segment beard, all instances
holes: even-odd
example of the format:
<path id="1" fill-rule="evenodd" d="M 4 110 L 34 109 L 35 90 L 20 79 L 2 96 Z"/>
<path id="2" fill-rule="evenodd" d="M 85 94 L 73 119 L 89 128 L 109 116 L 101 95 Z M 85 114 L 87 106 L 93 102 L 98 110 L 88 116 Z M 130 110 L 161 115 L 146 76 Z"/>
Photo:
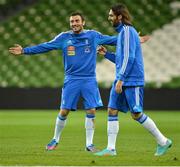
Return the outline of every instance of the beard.
<path id="1" fill-rule="evenodd" d="M 76 27 L 71 27 L 73 32 L 76 33 L 80 33 L 82 31 L 82 27 L 78 26 Z"/>
<path id="2" fill-rule="evenodd" d="M 119 21 L 115 21 L 111 24 L 113 24 L 113 27 L 117 27 L 119 25 Z"/>
<path id="3" fill-rule="evenodd" d="M 109 20 L 111 24 L 113 27 L 117 27 L 119 24 L 119 20 Z"/>

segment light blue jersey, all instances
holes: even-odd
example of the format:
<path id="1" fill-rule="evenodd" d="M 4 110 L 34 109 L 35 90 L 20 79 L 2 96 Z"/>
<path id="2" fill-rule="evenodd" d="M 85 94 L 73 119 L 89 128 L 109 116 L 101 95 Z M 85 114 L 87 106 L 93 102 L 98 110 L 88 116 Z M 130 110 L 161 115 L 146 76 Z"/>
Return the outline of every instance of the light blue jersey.
<path id="1" fill-rule="evenodd" d="M 123 86 L 144 86 L 144 69 L 143 58 L 142 54 L 141 45 L 138 33 L 137 32 L 132 26 L 128 26 L 123 24 L 118 24 L 120 25 L 116 27 L 116 31 L 119 33 L 118 36 L 116 51 L 116 54 L 110 53 L 106 53 L 105 57 L 116 64 L 116 80 L 120 80 L 123 81 Z"/>
<path id="2" fill-rule="evenodd" d="M 99 108 L 103 105 L 102 102 L 99 91 L 98 86 L 96 79 L 96 61 L 97 55 L 96 50 L 98 45 L 109 44 L 116 45 L 117 41 L 117 36 L 111 36 L 103 35 L 97 31 L 91 30 L 83 30 L 80 34 L 76 34 L 71 31 L 61 33 L 52 40 L 48 42 L 43 43 L 36 46 L 28 47 L 24 48 L 24 54 L 37 54 L 59 49 L 63 51 L 63 60 L 64 64 L 65 78 L 64 85 L 62 89 L 61 103 L 60 108 L 70 110 L 76 110 L 78 101 L 81 96 L 84 100 L 83 104 L 85 109 Z"/>
<path id="3" fill-rule="evenodd" d="M 24 48 L 24 54 L 35 54 L 47 52 L 51 50 L 55 50 L 59 49 L 63 51 L 64 68 L 65 74 L 65 79 L 76 78 L 74 79 L 80 78 L 78 79 L 85 78 L 89 78 L 96 77 L 96 60 L 97 56 L 96 49 L 98 45 L 106 44 L 115 45 L 117 41 L 117 37 L 115 36 L 111 36 L 103 35 L 100 33 L 96 31 L 92 30 L 85 30 L 80 33 L 81 34 L 76 34 L 71 31 L 61 33 L 52 40 L 48 42 L 43 43 L 36 46 L 28 47 Z"/>

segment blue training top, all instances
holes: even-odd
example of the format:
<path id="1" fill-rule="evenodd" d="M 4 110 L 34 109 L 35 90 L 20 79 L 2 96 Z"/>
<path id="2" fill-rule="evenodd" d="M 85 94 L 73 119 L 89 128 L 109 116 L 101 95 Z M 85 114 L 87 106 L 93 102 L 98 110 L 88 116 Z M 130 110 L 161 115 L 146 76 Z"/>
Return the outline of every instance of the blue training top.
<path id="1" fill-rule="evenodd" d="M 47 52 L 51 50 L 61 49 L 63 52 L 63 56 L 65 75 L 65 79 L 71 79 L 76 78 L 74 79 L 89 78 L 96 78 L 96 64 L 97 52 L 96 50 L 98 45 L 106 44 L 109 45 L 116 45 L 117 41 L 117 37 L 115 36 L 102 35 L 102 34 L 94 30 L 83 30 L 80 34 L 76 34 L 72 31 L 63 32 L 58 35 L 52 40 L 35 46 L 27 47 L 23 49 L 25 55 L 26 54 L 37 54 Z"/>
<path id="2" fill-rule="evenodd" d="M 118 33 L 117 45 L 116 50 L 116 54 L 111 53 L 107 52 L 105 56 L 108 59 L 116 64 L 116 80 L 120 80 L 123 81 L 123 86 L 144 86 L 144 66 L 142 53 L 140 40 L 137 32 L 134 27 L 126 25 L 125 25 L 121 23 L 115 28 Z"/>

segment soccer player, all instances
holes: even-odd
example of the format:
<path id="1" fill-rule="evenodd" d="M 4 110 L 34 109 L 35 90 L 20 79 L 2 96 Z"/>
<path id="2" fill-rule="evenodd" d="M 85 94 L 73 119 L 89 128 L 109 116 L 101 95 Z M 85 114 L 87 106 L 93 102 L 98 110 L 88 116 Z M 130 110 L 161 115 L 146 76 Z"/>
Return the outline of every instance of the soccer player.
<path id="1" fill-rule="evenodd" d="M 144 113 L 143 112 L 143 103 L 144 81 L 144 67 L 142 54 L 140 42 L 137 31 L 135 29 L 132 25 L 130 16 L 129 12 L 127 8 L 124 4 L 115 4 L 110 10 L 108 19 L 112 24 L 115 28 L 118 33 L 118 38 L 117 43 L 116 54 L 111 53 L 107 52 L 106 48 L 102 47 L 99 48 L 99 53 L 104 55 L 106 58 L 115 63 L 116 67 L 116 78 L 113 84 L 111 89 L 109 102 L 108 107 L 108 125 L 107 129 L 108 135 L 108 141 L 107 148 L 99 152 L 95 153 L 95 155 L 102 156 L 113 156 L 117 155 L 115 145 L 117 136 L 119 129 L 118 115 L 118 111 L 125 112 L 125 113 L 130 110 L 132 118 L 142 125 L 142 126 L 154 136 L 157 142 L 157 149 L 154 156 L 159 156 L 164 154 L 172 144 L 172 141 L 164 136 L 159 130 L 153 120 Z"/>
<path id="2" fill-rule="evenodd" d="M 63 52 L 64 69 L 65 73 L 64 84 L 62 91 L 60 111 L 57 117 L 55 126 L 54 137 L 46 147 L 47 150 L 54 150 L 57 146 L 60 140 L 61 133 L 63 129 L 66 124 L 67 117 L 70 111 L 75 111 L 77 108 L 77 103 L 81 95 L 84 100 L 84 107 L 86 111 L 85 125 L 86 131 L 86 151 L 96 152 L 96 149 L 93 144 L 94 127 L 95 113 L 97 108 L 102 107 L 102 102 L 99 91 L 98 86 L 96 79 L 96 59 L 97 55 L 96 50 L 97 46 L 103 44 L 109 44 L 116 45 L 117 37 L 104 35 L 96 31 L 92 30 L 84 30 L 85 21 L 83 15 L 78 12 L 74 12 L 70 17 L 70 24 L 71 30 L 66 32 L 62 32 L 49 42 L 46 42 L 35 46 L 27 47 L 23 48 L 22 46 L 17 44 L 13 47 L 9 48 L 9 52 L 15 55 L 19 55 L 23 54 L 28 55 L 37 54 L 47 52 L 52 50 L 61 49 Z"/>
<path id="3" fill-rule="evenodd" d="M 28 55 L 37 54 L 59 49 L 63 50 L 64 70 L 65 72 L 64 85 L 62 89 L 61 102 L 60 111 L 56 119 L 55 129 L 53 138 L 50 142 L 46 147 L 47 150 L 54 150 L 57 146 L 60 140 L 61 134 L 63 129 L 66 124 L 67 117 L 70 111 L 73 111 L 77 109 L 77 103 L 81 95 L 84 100 L 84 107 L 86 111 L 85 125 L 86 133 L 86 151 L 96 152 L 96 149 L 93 144 L 94 128 L 95 113 L 97 108 L 102 107 L 102 102 L 99 91 L 98 85 L 96 79 L 96 59 L 97 55 L 96 50 L 97 46 L 100 45 L 107 44 L 116 45 L 117 41 L 117 37 L 104 35 L 96 31 L 92 30 L 84 30 L 85 21 L 83 16 L 80 12 L 76 12 L 71 14 L 70 19 L 70 24 L 71 30 L 66 32 L 62 32 L 49 42 L 47 42 L 34 46 L 24 48 L 20 45 L 17 44 L 9 49 L 9 52 L 15 55 L 19 55 L 23 54 Z M 142 43 L 147 41 L 149 39 L 148 35 L 140 38 Z"/>

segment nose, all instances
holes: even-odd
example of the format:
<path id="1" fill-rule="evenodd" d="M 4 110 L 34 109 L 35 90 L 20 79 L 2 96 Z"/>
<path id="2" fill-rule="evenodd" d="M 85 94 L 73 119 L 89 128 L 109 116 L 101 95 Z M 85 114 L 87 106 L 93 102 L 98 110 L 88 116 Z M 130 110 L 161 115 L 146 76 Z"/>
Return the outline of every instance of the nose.
<path id="1" fill-rule="evenodd" d="M 72 26 L 75 26 L 77 24 L 74 22 L 73 21 Z"/>

